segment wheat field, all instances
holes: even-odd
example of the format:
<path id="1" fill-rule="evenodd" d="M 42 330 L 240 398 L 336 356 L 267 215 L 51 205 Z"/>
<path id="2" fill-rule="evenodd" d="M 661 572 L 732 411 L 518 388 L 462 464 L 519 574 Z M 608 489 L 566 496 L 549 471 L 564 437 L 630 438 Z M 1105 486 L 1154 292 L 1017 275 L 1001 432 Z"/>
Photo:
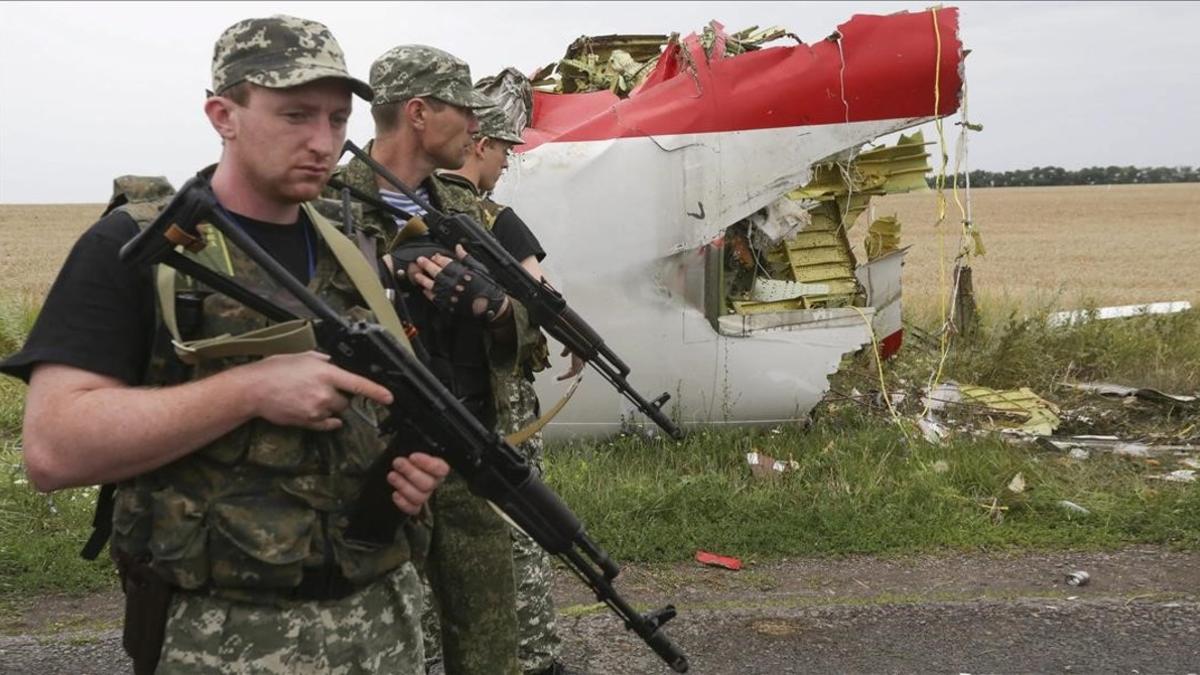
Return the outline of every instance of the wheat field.
<path id="1" fill-rule="evenodd" d="M 987 255 L 973 259 L 976 293 L 982 305 L 1073 308 L 1088 302 L 1106 305 L 1187 299 L 1200 307 L 1200 184 L 1142 185 L 975 189 L 971 196 L 973 222 L 982 233 Z M 104 208 L 99 204 L 0 205 L 0 299 L 27 299 L 37 302 L 45 295 L 73 242 Z M 958 245 L 960 214 L 948 191 L 946 219 L 940 229 L 936 227 L 936 194 L 928 192 L 876 198 L 872 203 L 875 217 L 897 214 L 903 226 L 901 242 L 908 249 L 904 277 L 906 304 L 910 307 L 934 307 L 942 285 L 938 250 L 942 250 L 948 272 Z M 849 235 L 859 249 L 865 233 L 864 217 Z"/>
<path id="2" fill-rule="evenodd" d="M 1200 307 L 1200 184 L 1184 184 L 991 188 L 971 190 L 972 220 L 981 233 L 986 254 L 972 260 L 975 291 L 982 305 L 1019 306 L 1025 308 L 1076 308 L 1087 304 L 1116 305 L 1187 299 Z M 931 302 L 942 288 L 938 250 L 944 250 L 948 277 L 958 246 L 962 216 L 949 191 L 944 225 L 936 228 L 936 195 L 931 192 L 889 196 L 873 200 L 875 217 L 896 214 L 902 224 L 902 245 L 911 246 L 905 259 L 904 288 L 906 301 L 911 307 Z M 860 222 L 850 236 L 860 246 L 866 228 Z"/>

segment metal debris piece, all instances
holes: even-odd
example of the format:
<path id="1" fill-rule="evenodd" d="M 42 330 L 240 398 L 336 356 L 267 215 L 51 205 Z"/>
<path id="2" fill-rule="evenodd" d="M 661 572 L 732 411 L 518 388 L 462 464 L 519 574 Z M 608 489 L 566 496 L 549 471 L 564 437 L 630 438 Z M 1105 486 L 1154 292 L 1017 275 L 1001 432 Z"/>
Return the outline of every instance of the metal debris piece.
<path id="1" fill-rule="evenodd" d="M 1086 449 L 1078 447 L 1073 447 L 1068 454 L 1070 458 L 1078 460 L 1086 460 L 1090 458 L 1090 452 Z"/>
<path id="2" fill-rule="evenodd" d="M 1025 480 L 1022 473 L 1018 472 L 1012 479 L 1007 486 L 1007 489 L 1014 494 L 1019 494 L 1025 491 L 1026 485 Z"/>
<path id="3" fill-rule="evenodd" d="M 1002 431 L 1012 431 L 1039 436 L 1049 436 L 1060 424 L 1057 407 L 1038 396 L 1028 388 L 1002 391 L 974 385 L 964 385 L 948 381 L 936 387 L 926 395 L 925 401 L 930 410 L 943 410 L 949 404 L 965 409 L 974 408 L 973 413 L 989 416 L 991 428 Z M 1005 419 L 997 421 L 997 416 Z"/>
<path id="4" fill-rule="evenodd" d="M 982 404 L 993 410 L 1008 412 L 1019 412 L 1027 414 L 1028 420 L 1019 426 L 1020 431 L 1037 435 L 1049 435 L 1060 425 L 1056 407 L 1038 396 L 1028 388 L 1021 388 L 1016 390 L 1000 391 L 985 387 L 969 385 L 960 385 L 964 400 Z"/>
<path id="5" fill-rule="evenodd" d="M 1098 308 L 1094 310 L 1078 310 L 1059 312 L 1050 315 L 1047 321 L 1050 326 L 1054 327 L 1069 326 L 1093 320 L 1103 320 L 1117 318 L 1125 318 L 1155 314 L 1168 314 L 1189 311 L 1192 307 L 1189 301 L 1172 301 L 1144 304 L 1120 306 Z"/>
<path id="6" fill-rule="evenodd" d="M 1071 452 L 1078 449 L 1089 451 L 1106 452 L 1136 458 L 1156 457 L 1181 452 L 1200 452 L 1200 445 L 1164 444 L 1149 444 L 1122 440 L 1115 436 L 1085 435 L 1076 436 L 1050 436 L 1037 439 L 1039 444 L 1049 450 L 1057 450 Z"/>
<path id="7" fill-rule="evenodd" d="M 790 470 L 798 470 L 800 466 L 798 462 L 794 460 L 783 461 L 770 457 L 755 450 L 746 454 L 747 463 L 750 467 L 751 474 L 757 478 L 773 479 Z"/>
<path id="8" fill-rule="evenodd" d="M 1169 404 L 1179 404 L 1183 405 L 1196 403 L 1200 398 L 1193 396 L 1169 394 L 1150 388 L 1139 388 L 1107 383 L 1076 383 L 1064 382 L 1063 386 L 1086 392 L 1094 393 L 1107 398 L 1127 398 L 1132 397 L 1150 402 Z"/>
<path id="9" fill-rule="evenodd" d="M 738 558 L 719 555 L 702 550 L 698 550 L 695 555 L 695 560 L 699 563 L 704 565 L 720 567 L 735 571 L 742 569 L 742 562 Z"/>
<path id="10" fill-rule="evenodd" d="M 1082 515 L 1089 515 L 1090 511 L 1086 508 L 1068 500 L 1060 500 L 1057 505 L 1068 511 Z"/>
<path id="11" fill-rule="evenodd" d="M 1148 476 L 1152 478 L 1173 482 L 1189 483 L 1196 482 L 1196 470 L 1188 469 L 1183 470 L 1176 470 L 1164 475 Z"/>
<path id="12" fill-rule="evenodd" d="M 1146 458 L 1150 456 L 1149 450 L 1150 446 L 1140 443 L 1119 443 L 1113 446 L 1112 451 L 1115 455 L 1137 458 Z"/>
<path id="13" fill-rule="evenodd" d="M 1085 571 L 1075 571 L 1067 574 L 1065 579 L 1067 584 L 1073 586 L 1083 586 L 1088 584 L 1090 580 L 1090 575 Z"/>
<path id="14" fill-rule="evenodd" d="M 1187 457 L 1180 460 L 1179 463 L 1187 467 L 1194 469 L 1200 469 L 1200 460 L 1195 458 Z"/>
<path id="15" fill-rule="evenodd" d="M 939 422 L 928 417 L 925 417 L 918 420 L 918 426 L 922 432 L 925 440 L 931 444 L 940 445 L 946 438 L 949 434 L 949 428 Z"/>
<path id="16" fill-rule="evenodd" d="M 962 396 L 957 384 L 953 382 L 939 384 L 927 393 L 923 401 L 923 405 L 932 411 L 938 411 L 943 409 L 949 404 L 953 404 L 961 402 Z"/>

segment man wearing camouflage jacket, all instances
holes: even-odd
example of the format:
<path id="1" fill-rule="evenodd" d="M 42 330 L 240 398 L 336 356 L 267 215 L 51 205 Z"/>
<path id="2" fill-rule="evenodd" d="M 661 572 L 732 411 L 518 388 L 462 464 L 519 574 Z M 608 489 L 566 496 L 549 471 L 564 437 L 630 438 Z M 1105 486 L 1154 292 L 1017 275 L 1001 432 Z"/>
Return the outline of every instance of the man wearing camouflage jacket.
<path id="1" fill-rule="evenodd" d="M 318 352 L 282 353 L 263 359 L 249 353 L 191 354 L 172 348 L 162 296 L 157 300 L 153 273 L 120 264 L 116 251 L 167 205 L 167 194 L 130 190 L 75 244 L 24 347 L 0 368 L 30 382 L 24 424 L 24 459 L 31 482 L 40 490 L 114 482 L 112 545 L 127 596 L 125 644 L 137 673 L 423 673 L 418 613 L 421 594 L 408 527 L 398 529 L 394 541 L 375 547 L 346 541 L 346 513 L 368 480 L 367 469 L 386 448 L 374 425 L 393 395 L 378 384 L 334 366 Z M 341 314 L 397 325 L 392 307 L 367 300 L 385 297 L 375 278 L 352 283 L 328 243 L 340 236 L 313 207 L 339 155 L 353 94 L 370 100 L 370 87 L 348 75 L 340 48 L 325 26 L 301 18 L 278 16 L 241 21 L 226 30 L 216 44 L 212 65 L 212 91 L 203 108 L 223 144 L 219 163 L 204 171 L 217 202 L 244 231 Z M 269 321 L 219 293 L 204 293 L 196 303 L 194 321 L 168 327 L 189 340 L 210 340 L 263 328 Z M 415 515 L 449 469 L 443 460 L 418 453 L 395 460 L 388 478 L 397 508 Z M 220 257 L 220 270 L 268 297 L 279 290 L 246 255 L 231 245 Z"/>
<path id="2" fill-rule="evenodd" d="M 495 428 L 497 420 L 496 383 L 544 349 L 544 338 L 530 323 L 525 308 L 484 277 L 474 277 L 454 253 L 434 247 L 426 236 L 414 235 L 411 219 L 397 218 L 369 203 L 362 204 L 364 224 L 386 242 L 421 344 L 428 354 L 431 370 L 487 425 Z M 427 656 L 434 657 L 440 645 L 445 671 L 457 675 L 518 672 L 515 593 L 509 528 L 483 500 L 468 493 L 464 482 L 453 473 L 430 502 L 433 519 L 432 546 L 425 566 L 437 614 L 427 614 Z M 404 45 L 385 52 L 371 67 L 375 137 L 365 150 L 408 186 L 445 212 L 464 213 L 483 223 L 488 220 L 477 199 L 434 175 L 434 170 L 461 168 L 478 127 L 474 112 L 494 103 L 472 89 L 468 65 L 446 52 L 422 45 Z M 341 182 L 418 218 L 423 211 L 356 157 L 336 173 Z"/>

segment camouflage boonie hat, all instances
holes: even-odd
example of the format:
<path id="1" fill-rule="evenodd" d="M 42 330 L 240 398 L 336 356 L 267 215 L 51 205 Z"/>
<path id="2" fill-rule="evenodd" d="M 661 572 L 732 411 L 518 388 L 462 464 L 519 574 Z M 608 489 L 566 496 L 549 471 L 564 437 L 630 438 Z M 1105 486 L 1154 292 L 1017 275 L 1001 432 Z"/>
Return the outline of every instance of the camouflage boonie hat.
<path id="1" fill-rule="evenodd" d="M 519 145 L 524 143 L 520 134 L 511 128 L 508 116 L 498 104 L 478 112 L 479 129 L 478 136 L 496 139 Z"/>
<path id="2" fill-rule="evenodd" d="M 349 75 L 342 50 L 326 26 L 318 22 L 284 15 L 243 20 L 226 29 L 215 44 L 212 67 L 212 91 L 218 93 L 243 81 L 269 88 L 287 88 L 330 77 L 347 80 L 355 94 L 367 101 L 372 99 L 373 92 L 368 84 Z"/>
<path id="3" fill-rule="evenodd" d="M 376 106 L 416 97 L 430 97 L 464 108 L 477 109 L 495 106 L 495 102 L 473 89 L 469 67 L 464 61 L 442 50 L 422 45 L 401 45 L 386 52 L 373 63 L 370 70 L 370 83 L 375 92 L 372 104 Z"/>

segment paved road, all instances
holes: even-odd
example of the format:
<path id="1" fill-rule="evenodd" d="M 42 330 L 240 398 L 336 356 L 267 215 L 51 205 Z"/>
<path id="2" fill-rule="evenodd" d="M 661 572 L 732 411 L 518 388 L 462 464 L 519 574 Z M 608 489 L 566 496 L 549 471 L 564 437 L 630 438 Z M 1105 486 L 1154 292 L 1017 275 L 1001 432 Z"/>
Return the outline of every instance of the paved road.
<path id="1" fill-rule="evenodd" d="M 622 591 L 638 603 L 676 602 L 681 616 L 667 626 L 670 634 L 690 656 L 693 673 L 1200 673 L 1200 553 L 1178 553 L 1142 547 L 1116 553 L 1088 554 L 1061 553 L 1014 556 L 949 555 L 902 559 L 861 558 L 785 561 L 734 572 L 688 565 L 628 569 L 622 576 Z M 77 600 L 55 610 L 53 602 L 39 603 L 24 633 L 0 636 L 0 673 L 70 673 L 103 675 L 128 672 L 115 630 L 52 630 L 71 610 L 103 614 L 116 600 L 111 596 L 90 599 L 104 611 Z M 609 613 L 589 610 L 588 598 L 564 575 L 556 585 L 568 663 L 601 674 L 669 672 L 641 642 L 620 628 Z M 1078 588 L 1064 584 L 1063 574 L 1073 569 L 1088 569 L 1093 582 Z"/>

